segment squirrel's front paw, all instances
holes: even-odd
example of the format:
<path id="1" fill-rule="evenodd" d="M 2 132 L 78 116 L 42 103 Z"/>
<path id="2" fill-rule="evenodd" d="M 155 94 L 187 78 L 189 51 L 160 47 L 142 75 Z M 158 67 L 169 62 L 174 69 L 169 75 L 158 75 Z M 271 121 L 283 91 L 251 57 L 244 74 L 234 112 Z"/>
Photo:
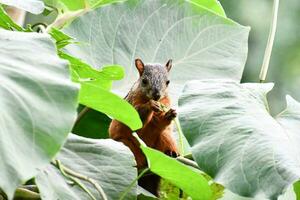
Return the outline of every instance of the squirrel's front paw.
<path id="1" fill-rule="evenodd" d="M 165 154 L 173 158 L 175 158 L 179 156 L 180 155 L 176 152 L 171 150 L 168 150 L 164 152 Z"/>
<path id="2" fill-rule="evenodd" d="M 175 109 L 170 109 L 165 115 L 165 119 L 167 119 L 169 121 L 173 120 L 175 117 L 176 119 L 177 113 Z"/>
<path id="3" fill-rule="evenodd" d="M 157 112 L 161 111 L 160 105 L 157 101 L 151 100 L 150 99 L 150 103 L 149 101 L 151 109 L 155 112 Z"/>

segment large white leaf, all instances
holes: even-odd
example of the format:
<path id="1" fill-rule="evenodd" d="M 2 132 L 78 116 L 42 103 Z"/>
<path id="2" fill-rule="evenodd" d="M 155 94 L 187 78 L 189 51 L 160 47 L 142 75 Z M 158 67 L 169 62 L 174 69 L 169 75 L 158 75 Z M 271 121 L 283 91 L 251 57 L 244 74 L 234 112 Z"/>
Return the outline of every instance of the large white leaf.
<path id="1" fill-rule="evenodd" d="M 107 64 L 119 64 L 126 67 L 126 77 L 116 85 L 116 90 L 121 93 L 126 93 L 138 76 L 137 72 L 134 65 L 134 59 L 140 57 L 145 62 L 157 62 L 164 63 L 172 57 L 174 66 L 171 72 L 171 83 L 172 93 L 177 96 L 182 87 L 182 84 L 188 80 L 194 79 L 211 78 L 228 78 L 239 82 L 241 77 L 247 54 L 247 43 L 249 28 L 241 26 L 226 18 L 221 17 L 201 7 L 186 1 L 162 0 L 130 0 L 124 3 L 114 4 L 97 9 L 82 16 L 77 19 L 63 31 L 75 38 L 82 44 L 78 45 L 70 45 L 66 48 L 71 54 L 81 58 L 86 62 L 97 68 Z"/>
<path id="2" fill-rule="evenodd" d="M 0 125 L 0 188 L 11 198 L 17 186 L 31 178 L 38 173 L 38 169 L 43 167 L 48 164 L 61 147 L 72 127 L 76 116 L 77 98 L 78 86 L 70 81 L 68 66 L 66 62 L 58 58 L 55 47 L 49 36 L 43 34 L 14 32 L 10 31 L 0 30 L 0 106 L 1 110 Z"/>
<path id="3" fill-rule="evenodd" d="M 43 0 L 0 0 L 0 4 L 1 3 L 12 6 L 19 8 L 32 13 L 35 14 L 40 14 L 44 9 L 44 5 Z"/>
<path id="4" fill-rule="evenodd" d="M 109 200 L 119 199 L 121 195 L 130 184 L 137 177 L 137 170 L 134 166 L 136 165 L 133 155 L 129 149 L 121 143 L 108 139 L 102 139 L 98 140 L 85 138 L 74 135 L 70 135 L 66 143 L 57 158 L 64 165 L 78 173 L 93 179 L 101 186 Z M 89 196 L 77 186 L 70 185 L 63 177 L 60 172 L 53 166 L 49 165 L 47 169 L 43 170 L 36 178 L 37 184 L 40 190 L 43 199 L 60 199 L 64 200 L 83 199 L 89 199 Z M 125 199 L 129 200 L 134 199 L 137 194 L 137 185 L 136 183 L 129 192 Z M 82 181 L 97 199 L 102 199 L 100 195 L 90 183 Z"/>
<path id="5" fill-rule="evenodd" d="M 273 86 L 273 84 L 239 84 L 231 81 L 211 80 L 205 81 L 192 81 L 187 84 L 181 97 L 179 102 L 180 110 L 179 116 L 184 133 L 192 148 L 192 153 L 194 158 L 202 169 L 216 180 L 232 191 L 240 195 L 249 197 L 261 194 L 270 199 L 276 199 L 287 187 L 300 178 L 300 139 L 299 135 L 300 125 L 300 104 L 290 97 L 287 97 L 287 109 L 275 118 L 271 117 L 268 111 L 266 96 Z"/>

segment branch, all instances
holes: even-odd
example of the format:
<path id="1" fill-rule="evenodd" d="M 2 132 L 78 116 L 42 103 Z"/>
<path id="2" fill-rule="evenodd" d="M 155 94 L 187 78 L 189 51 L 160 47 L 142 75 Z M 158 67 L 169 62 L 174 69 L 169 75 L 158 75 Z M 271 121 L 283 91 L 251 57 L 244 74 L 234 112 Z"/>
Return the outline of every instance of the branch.
<path id="1" fill-rule="evenodd" d="M 273 46 L 276 32 L 277 22 L 278 16 L 279 0 L 274 0 L 272 16 L 268 41 L 266 48 L 263 62 L 261 70 L 259 77 L 260 78 L 260 82 L 264 82 L 265 81 L 268 70 Z"/>

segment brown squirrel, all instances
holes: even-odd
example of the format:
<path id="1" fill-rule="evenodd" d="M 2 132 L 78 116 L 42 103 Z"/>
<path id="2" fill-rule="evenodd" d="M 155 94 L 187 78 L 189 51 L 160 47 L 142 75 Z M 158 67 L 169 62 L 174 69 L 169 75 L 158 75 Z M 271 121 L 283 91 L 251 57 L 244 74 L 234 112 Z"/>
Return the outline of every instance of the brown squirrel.
<path id="1" fill-rule="evenodd" d="M 168 86 L 170 82 L 168 75 L 172 65 L 172 60 L 168 61 L 165 66 L 158 64 L 145 64 L 139 59 L 135 59 L 135 65 L 139 73 L 139 78 L 135 83 L 125 98 L 130 104 L 132 104 L 139 114 L 143 124 L 143 127 L 137 131 L 137 133 L 141 139 L 145 142 L 147 146 L 158 150 L 170 156 L 175 157 L 179 156 L 175 140 L 172 137 L 172 128 L 171 123 L 177 114 L 175 110 L 171 109 L 165 112 L 160 109 L 160 103 L 168 107 L 169 107 L 171 103 L 170 97 L 168 95 Z M 109 129 L 110 138 L 122 142 L 131 149 L 134 155 L 137 163 L 137 168 L 140 169 L 145 168 L 147 164 L 146 158 L 140 149 L 138 141 L 134 137 L 130 128 L 124 124 L 116 120 L 112 120 Z M 139 185 L 156 195 L 158 195 L 159 177 L 152 176 L 147 180 L 147 176 L 139 180 Z"/>

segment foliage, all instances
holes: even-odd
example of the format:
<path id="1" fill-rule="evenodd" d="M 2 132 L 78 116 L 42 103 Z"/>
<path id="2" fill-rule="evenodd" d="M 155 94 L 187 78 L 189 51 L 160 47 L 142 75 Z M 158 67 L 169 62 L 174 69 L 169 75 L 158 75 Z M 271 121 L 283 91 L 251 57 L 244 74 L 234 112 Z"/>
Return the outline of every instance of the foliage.
<path id="1" fill-rule="evenodd" d="M 228 18 L 218 0 L 74 0 L 26 0 L 22 1 L 8 0 L 0 0 L 3 4 L 15 6 L 36 14 L 42 12 L 46 6 L 48 12 L 57 12 L 56 20 L 40 33 L 34 33 L 31 28 L 32 24 L 24 28 L 13 22 L 0 5 L 0 87 L 2 115 L 0 122 L 1 159 L 0 170 L 0 197 L 5 196 L 12 200 L 14 191 L 17 198 L 36 197 L 43 199 L 118 199 L 122 197 L 126 199 L 154 199 L 152 195 L 137 185 L 138 176 L 133 155 L 129 149 L 121 143 L 106 139 L 91 139 L 87 137 L 107 138 L 107 128 L 111 118 L 119 120 L 134 131 L 142 128 L 142 123 L 136 110 L 117 93 L 124 95 L 132 85 L 138 74 L 134 68 L 134 59 L 139 56 L 145 62 L 158 62 L 163 63 L 172 57 L 174 65 L 171 72 L 171 93 L 175 104 L 184 84 L 186 84 L 179 100 L 180 120 L 184 133 L 191 147 L 192 155 L 196 162 L 181 158 L 177 159 L 171 158 L 158 151 L 142 145 L 141 148 L 147 158 L 149 169 L 177 187 L 183 190 L 185 198 L 214 200 L 222 196 L 224 187 L 218 183 L 223 184 L 226 189 L 243 196 L 253 196 L 260 194 L 269 199 L 275 199 L 291 185 L 299 179 L 298 154 L 298 137 L 300 104 L 289 96 L 287 109 L 275 118 L 270 116 L 266 95 L 273 84 L 239 84 L 247 57 L 249 28 L 242 26 Z M 178 190 L 165 190 L 167 197 L 178 197 Z M 294 186 L 294 191 L 298 195 L 298 181 Z M 85 137 L 70 134 L 72 127 L 74 132 Z"/>
<path id="2" fill-rule="evenodd" d="M 97 181 L 103 189 L 108 199 L 118 199 L 120 195 L 136 176 L 137 172 L 136 168 L 134 167 L 135 161 L 133 156 L 129 149 L 120 143 L 108 139 L 104 140 L 97 140 L 84 138 L 71 134 L 68 139 L 64 147 L 56 158 L 68 168 L 72 169 L 72 170 Z M 89 195 L 81 189 L 73 186 L 67 183 L 69 180 L 63 176 L 57 168 L 50 164 L 41 172 L 39 174 L 36 179 L 37 185 L 41 191 L 41 195 L 43 199 L 89 199 Z M 101 199 L 96 189 L 86 180 L 82 182 L 92 193 L 96 199 Z M 133 187 L 126 199 L 133 199 L 137 189 Z"/>
<path id="3" fill-rule="evenodd" d="M 175 159 L 167 157 L 167 156 L 159 151 L 150 148 L 146 146 L 141 140 L 141 148 L 144 154 L 146 155 L 149 168 L 154 173 L 167 180 L 180 188 L 195 200 L 207 200 L 211 199 L 212 195 L 212 191 L 209 186 L 208 182 L 202 175 L 199 171 L 193 170 L 175 160 Z"/>
<path id="4" fill-rule="evenodd" d="M 260 193 L 264 193 L 267 198 L 276 199 L 287 187 L 300 178 L 300 168 L 298 167 L 297 160 L 299 154 L 297 133 L 299 129 L 300 104 L 288 96 L 287 99 L 287 109 L 274 118 L 269 115 L 266 94 L 270 91 L 273 86 L 272 84 L 238 84 L 233 82 L 220 80 L 216 81 L 207 80 L 205 81 L 196 81 L 188 82 L 179 101 L 180 107 L 180 116 L 183 130 L 192 148 L 193 156 L 201 168 L 210 175 L 217 181 L 232 191 L 243 196 L 254 196 Z M 272 180 L 272 187 L 270 187 L 270 180 Z"/>
<path id="5" fill-rule="evenodd" d="M 175 103 L 183 84 L 188 80 L 207 78 L 229 78 L 238 81 L 240 81 L 247 52 L 247 39 L 249 28 L 241 26 L 228 19 L 216 15 L 201 7 L 182 1 L 170 1 L 162 0 L 146 1 L 143 0 L 139 1 L 129 1 L 125 3 L 111 6 L 107 6 L 88 13 L 74 20 L 72 24 L 63 29 L 64 32 L 79 41 L 81 45 L 70 45 L 66 48 L 71 55 L 81 58 L 85 62 L 96 68 L 99 68 L 108 63 L 124 65 L 126 75 L 124 79 L 116 83 L 114 89 L 120 94 L 125 94 L 130 88 L 138 75 L 135 70 L 134 63 L 134 59 L 138 57 L 142 58 L 146 62 L 156 62 L 165 63 L 168 59 L 172 58 L 174 67 L 171 71 L 171 93 L 174 97 Z M 228 60 L 229 57 L 234 59 Z"/>

